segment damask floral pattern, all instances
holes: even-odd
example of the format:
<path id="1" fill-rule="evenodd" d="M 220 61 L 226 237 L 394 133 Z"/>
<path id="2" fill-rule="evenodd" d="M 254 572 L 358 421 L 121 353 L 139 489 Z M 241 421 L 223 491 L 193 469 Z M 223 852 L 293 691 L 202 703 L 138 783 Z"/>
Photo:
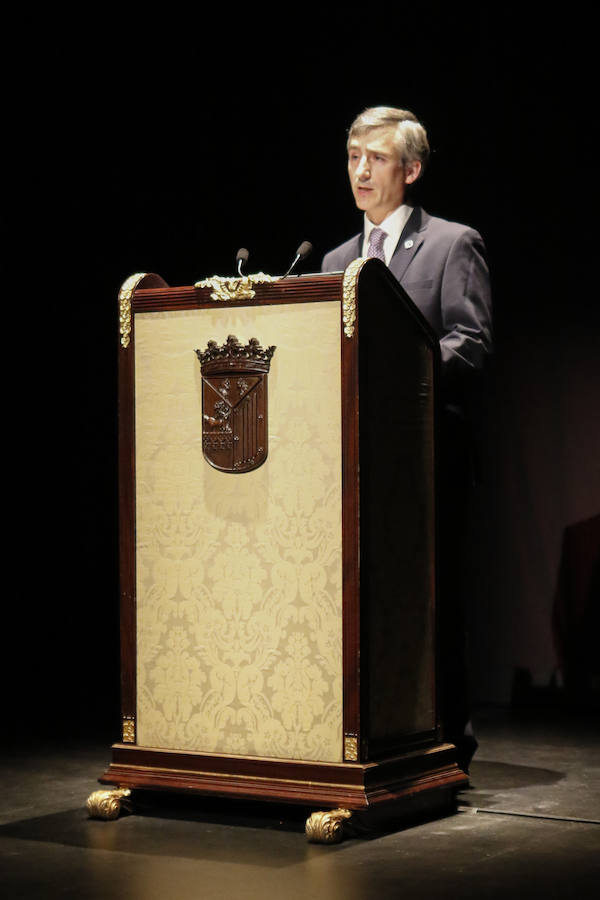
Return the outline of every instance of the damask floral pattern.
<path id="1" fill-rule="evenodd" d="M 271 757 L 342 761 L 342 627 L 340 353 L 340 303 L 328 302 L 295 305 L 140 314 L 135 321 L 136 397 L 137 623 L 138 743 L 148 746 Z M 236 475 L 216 471 L 202 458 L 201 375 L 194 349 L 205 346 L 210 338 L 221 342 L 231 333 L 244 340 L 257 336 L 263 346 L 278 345 L 269 376 L 269 458 L 258 470 Z"/>

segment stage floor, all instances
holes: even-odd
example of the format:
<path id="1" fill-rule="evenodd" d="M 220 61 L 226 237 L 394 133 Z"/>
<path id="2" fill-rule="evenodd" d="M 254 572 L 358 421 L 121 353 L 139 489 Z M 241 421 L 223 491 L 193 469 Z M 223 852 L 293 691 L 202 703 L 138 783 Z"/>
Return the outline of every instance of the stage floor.
<path id="1" fill-rule="evenodd" d="M 460 793 L 457 813 L 397 831 L 347 839 L 335 847 L 307 844 L 303 831 L 307 809 L 154 795 L 141 812 L 110 822 L 88 820 L 84 804 L 109 760 L 108 744 L 91 741 L 7 751 L 2 758 L 2 788 L 0 800 L 0 883 L 4 898 L 50 898 L 159 900 L 276 900 L 399 898 L 471 898 L 544 896 L 550 898 L 597 896 L 600 874 L 600 735 L 597 713 L 588 716 L 556 710 L 513 713 L 504 710 L 480 710 L 474 720 L 480 747 L 471 767 L 471 788 Z"/>

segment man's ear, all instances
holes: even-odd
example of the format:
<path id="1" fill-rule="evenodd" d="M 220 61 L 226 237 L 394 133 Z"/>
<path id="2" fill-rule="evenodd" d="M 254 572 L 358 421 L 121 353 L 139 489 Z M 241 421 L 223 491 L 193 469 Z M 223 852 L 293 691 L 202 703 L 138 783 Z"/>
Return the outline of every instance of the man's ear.
<path id="1" fill-rule="evenodd" d="M 421 172 L 422 166 L 421 161 L 415 160 L 405 164 L 405 184 L 409 185 L 414 183 L 418 178 Z"/>

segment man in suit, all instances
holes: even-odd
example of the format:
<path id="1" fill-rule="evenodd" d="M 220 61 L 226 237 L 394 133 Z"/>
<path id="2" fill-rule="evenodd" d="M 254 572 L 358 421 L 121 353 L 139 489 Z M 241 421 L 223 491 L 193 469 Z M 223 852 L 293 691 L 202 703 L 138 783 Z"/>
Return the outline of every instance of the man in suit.
<path id="1" fill-rule="evenodd" d="M 482 237 L 472 228 L 429 215 L 420 207 L 410 205 L 408 191 L 422 174 L 429 154 L 426 131 L 413 114 L 405 110 L 379 107 L 364 111 L 351 126 L 348 141 L 348 173 L 357 208 L 364 212 L 364 231 L 325 255 L 321 271 L 340 271 L 358 256 L 375 256 L 385 262 L 439 337 L 445 393 L 448 399 L 460 400 L 467 380 L 482 367 L 491 347 L 491 302 L 488 270 Z"/>
<path id="2" fill-rule="evenodd" d="M 460 765 L 467 770 L 476 745 L 470 724 L 463 601 L 459 558 L 464 549 L 465 521 L 467 498 L 472 480 L 472 453 L 467 418 L 478 376 L 492 347 L 490 278 L 482 238 L 473 228 L 427 214 L 423 209 L 410 203 L 410 188 L 422 175 L 429 153 L 426 131 L 411 111 L 378 106 L 361 112 L 350 128 L 347 146 L 350 184 L 357 207 L 364 213 L 363 231 L 324 256 L 322 271 L 341 271 L 357 256 L 377 257 L 387 265 L 439 337 L 441 351 L 443 415 L 440 490 L 440 528 L 441 640 L 440 703 L 446 738 L 457 745 Z"/>

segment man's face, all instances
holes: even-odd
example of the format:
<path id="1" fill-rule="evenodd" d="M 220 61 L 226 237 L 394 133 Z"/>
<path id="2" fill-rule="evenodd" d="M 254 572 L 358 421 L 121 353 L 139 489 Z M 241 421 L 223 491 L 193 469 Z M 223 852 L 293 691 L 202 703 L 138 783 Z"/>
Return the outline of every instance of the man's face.
<path id="1" fill-rule="evenodd" d="M 407 184 L 415 181 L 421 169 L 421 163 L 416 161 L 403 165 L 399 160 L 393 141 L 393 133 L 389 128 L 379 127 L 351 140 L 348 151 L 348 169 L 351 186 L 357 207 L 366 213 L 370 221 L 378 225 L 393 211 L 403 203 Z"/>

